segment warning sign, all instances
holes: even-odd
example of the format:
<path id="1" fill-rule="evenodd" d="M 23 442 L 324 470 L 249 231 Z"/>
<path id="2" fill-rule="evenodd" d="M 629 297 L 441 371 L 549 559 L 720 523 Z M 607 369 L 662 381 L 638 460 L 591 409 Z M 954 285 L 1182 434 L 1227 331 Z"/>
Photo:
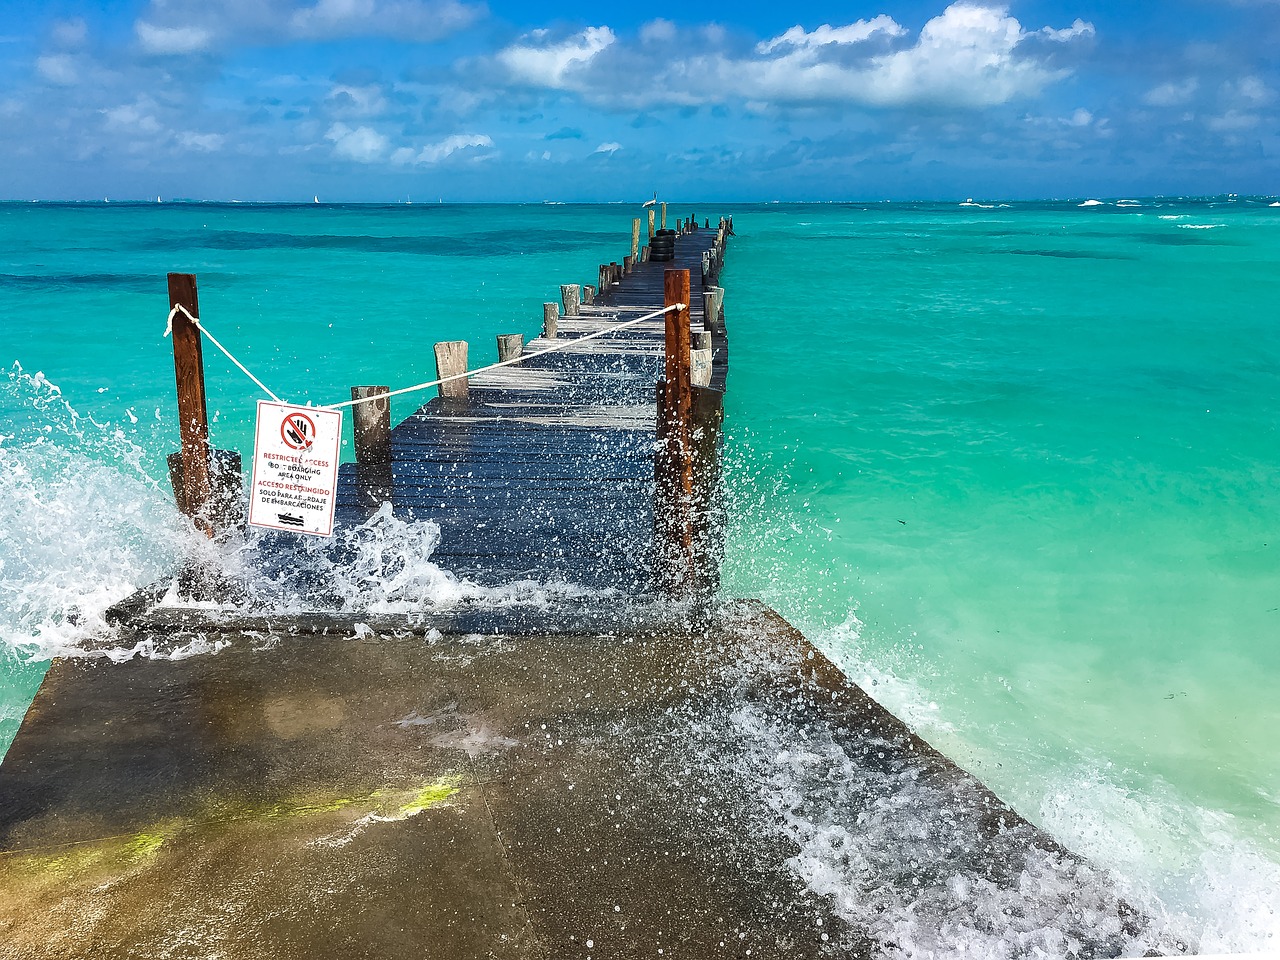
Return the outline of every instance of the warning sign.
<path id="1" fill-rule="evenodd" d="M 248 523 L 254 526 L 325 536 L 332 534 L 342 422 L 341 411 L 296 406 L 259 400 Z"/>

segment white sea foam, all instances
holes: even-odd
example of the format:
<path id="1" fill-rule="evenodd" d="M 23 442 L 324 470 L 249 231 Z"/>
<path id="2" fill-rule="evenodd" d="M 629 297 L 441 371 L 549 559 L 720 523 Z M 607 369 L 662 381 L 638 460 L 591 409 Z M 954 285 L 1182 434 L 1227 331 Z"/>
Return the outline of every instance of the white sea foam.
<path id="1" fill-rule="evenodd" d="M 1000 754 L 1007 781 L 1020 784 L 1006 799 L 1066 846 L 1106 872 L 1123 897 L 1156 921 L 1156 929 L 1202 953 L 1245 953 L 1280 949 L 1280 861 L 1274 848 L 1263 848 L 1232 815 L 1196 804 L 1156 777 L 1115 767 L 1104 758 L 1065 754 L 1020 756 Z M 857 617 L 851 614 L 844 624 L 813 634 L 860 686 L 921 735 L 953 753 L 990 757 L 999 746 L 963 742 L 984 735 L 963 717 L 948 714 L 908 653 L 873 650 Z M 909 906 L 889 908 L 883 916 L 885 935 L 900 946 L 904 940 L 913 945 L 889 956 L 1062 956 L 1070 952 L 1058 938 L 1061 919 L 1040 915 L 1043 927 L 1024 926 L 993 936 L 969 922 L 952 923 L 954 906 L 936 891 Z M 837 825 L 812 816 L 805 822 L 791 822 L 803 852 L 796 863 L 812 887 L 846 904 L 851 916 L 867 908 L 856 885 L 848 889 L 848 844 L 866 842 L 862 837 L 846 838 Z M 965 896 L 979 894 L 1001 910 L 1023 908 L 989 885 L 963 881 Z M 1026 876 L 1038 890 L 1054 880 L 1053 864 L 1032 861 Z M 949 925 L 925 922 L 945 913 Z"/>
<path id="2" fill-rule="evenodd" d="M 1159 915 L 1142 929 L 1127 926 L 1107 873 L 1052 851 L 1025 846 L 1025 840 L 984 839 L 978 832 L 979 808 L 914 767 L 868 760 L 866 750 L 876 750 L 875 738 L 837 740 L 823 723 L 807 720 L 800 726 L 767 704 L 750 704 L 727 718 L 695 721 L 690 736 L 697 745 L 695 763 L 713 766 L 717 776 L 705 778 L 706 789 L 733 789 L 751 808 L 764 809 L 753 829 L 779 833 L 796 851 L 787 863 L 802 885 L 825 901 L 830 911 L 876 944 L 876 955 L 891 958 L 970 958 L 1059 957 L 1074 955 L 1139 956 L 1149 949 L 1174 952 L 1180 939 Z"/>
<path id="3" fill-rule="evenodd" d="M 1280 864 L 1244 835 L 1232 816 L 1194 804 L 1158 779 L 1135 787 L 1121 782 L 1118 774 L 1107 776 L 1104 760 L 1066 768 L 1045 785 L 1038 820 L 1067 846 L 1110 868 L 1126 884 L 1128 897 L 1149 911 L 1158 912 L 1206 953 L 1244 952 L 1280 947 Z"/>
<path id="4" fill-rule="evenodd" d="M 1104 205 L 1103 201 L 1101 201 L 1094 199 L 1089 199 L 1079 204 L 1078 207 L 1091 207 Z"/>
<path id="5" fill-rule="evenodd" d="M 0 440 L 0 649 L 42 660 L 76 648 L 83 639 L 108 630 L 101 615 L 111 605 L 173 564 L 185 536 L 183 523 L 142 465 L 143 450 L 119 429 L 80 415 L 62 399 L 60 390 L 40 374 L 28 375 L 16 365 L 2 385 L 5 406 L 22 414 L 25 421 L 18 434 Z"/>
<path id="6" fill-rule="evenodd" d="M 1190 229 L 1203 230 L 1214 229 L 1227 226 L 1225 223 L 1217 223 L 1213 224 L 1178 224 L 1179 229 Z"/>
<path id="7" fill-rule="evenodd" d="M 448 611 L 462 605 L 483 602 L 485 606 L 546 606 L 562 600 L 615 595 L 616 591 L 596 591 L 567 582 L 525 579 L 488 587 L 447 570 L 430 559 L 440 540 L 440 528 L 435 522 L 406 520 L 395 516 L 387 503 L 375 514 L 359 526 L 338 529 L 330 540 L 251 531 L 245 540 L 220 548 L 216 562 L 227 574 L 244 582 L 248 590 L 247 607 L 264 607 L 284 613 L 299 613 L 317 610 L 375 615 Z"/>

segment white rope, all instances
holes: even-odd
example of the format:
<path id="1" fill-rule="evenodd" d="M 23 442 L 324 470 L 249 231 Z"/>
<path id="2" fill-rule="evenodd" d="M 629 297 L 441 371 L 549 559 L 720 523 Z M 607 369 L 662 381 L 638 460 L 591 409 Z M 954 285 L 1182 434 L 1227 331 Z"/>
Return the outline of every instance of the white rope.
<path id="1" fill-rule="evenodd" d="M 201 323 L 198 317 L 193 316 L 182 304 L 175 304 L 169 313 L 164 336 L 167 337 L 171 335 L 173 319 L 178 312 L 184 314 L 209 341 L 216 347 L 275 402 L 282 403 L 279 397 L 267 387 L 219 342 Z"/>
<path id="2" fill-rule="evenodd" d="M 482 373 L 517 364 L 533 358 L 565 350 L 577 344 L 605 336 L 674 311 L 687 309 L 687 304 L 677 303 L 637 318 L 578 337 L 566 340 L 556 345 L 476 369 L 403 388 L 347 401 L 326 405 L 319 408 L 333 410 L 427 389 L 457 380 L 468 379 Z M 169 313 L 164 337 L 170 336 L 174 317 L 180 312 L 186 316 L 206 338 L 275 402 L 283 402 L 235 357 L 182 304 L 175 304 Z"/>
<path id="3" fill-rule="evenodd" d="M 642 322 L 654 319 L 674 310 L 687 310 L 687 304 L 677 303 L 654 312 L 595 332 L 571 339 L 566 339 L 563 343 L 469 371 L 388 392 L 328 405 L 320 408 L 333 410 L 426 389 L 456 380 L 467 379 L 482 373 L 517 364 L 529 359 L 564 350 L 582 342 L 602 337 Z"/>

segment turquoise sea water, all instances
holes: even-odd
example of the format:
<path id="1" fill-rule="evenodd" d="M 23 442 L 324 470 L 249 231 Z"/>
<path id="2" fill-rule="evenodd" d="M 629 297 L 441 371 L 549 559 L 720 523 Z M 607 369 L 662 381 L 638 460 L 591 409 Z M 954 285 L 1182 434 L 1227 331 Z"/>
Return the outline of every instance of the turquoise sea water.
<path id="1" fill-rule="evenodd" d="M 1112 870 L 1141 906 L 1172 918 L 1202 951 L 1280 946 L 1280 440 L 1280 211 L 1271 197 L 1125 203 L 678 205 L 674 212 L 736 217 L 724 282 L 733 356 L 728 400 L 730 529 L 725 594 L 764 597 L 838 659 L 858 682 L 1037 823 Z M 106 605 L 163 572 L 181 549 L 182 527 L 171 508 L 161 460 L 177 444 L 164 272 L 198 273 L 202 315 L 211 330 L 282 397 L 321 403 L 345 398 L 350 383 L 410 384 L 434 376 L 433 341 L 469 339 L 474 363 L 492 357 L 494 334 L 535 331 L 558 282 L 591 282 L 598 261 L 621 259 L 636 210 L 628 206 L 333 206 L 0 204 L 0 544 L 0 749 L 9 742 L 52 654 L 74 648 Z M 254 387 L 206 348 L 214 438 L 219 446 L 250 450 Z"/>

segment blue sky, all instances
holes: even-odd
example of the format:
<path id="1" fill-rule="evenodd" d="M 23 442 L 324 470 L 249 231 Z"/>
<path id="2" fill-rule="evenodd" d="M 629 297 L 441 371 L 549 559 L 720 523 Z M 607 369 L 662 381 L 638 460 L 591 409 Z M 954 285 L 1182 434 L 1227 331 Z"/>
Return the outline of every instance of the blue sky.
<path id="1" fill-rule="evenodd" d="M 0 0 L 0 199 L 79 199 L 167 197 L 262 200 L 634 200 L 658 189 L 671 198 L 716 200 L 1013 198 L 1280 192 L 1280 0 L 1174 0 L 1106 4 L 1097 0 L 1030 0 L 1008 4 L 907 0 L 873 3 L 601 4 L 575 0 L 543 5 L 492 0 L 157 0 L 92 3 Z"/>

